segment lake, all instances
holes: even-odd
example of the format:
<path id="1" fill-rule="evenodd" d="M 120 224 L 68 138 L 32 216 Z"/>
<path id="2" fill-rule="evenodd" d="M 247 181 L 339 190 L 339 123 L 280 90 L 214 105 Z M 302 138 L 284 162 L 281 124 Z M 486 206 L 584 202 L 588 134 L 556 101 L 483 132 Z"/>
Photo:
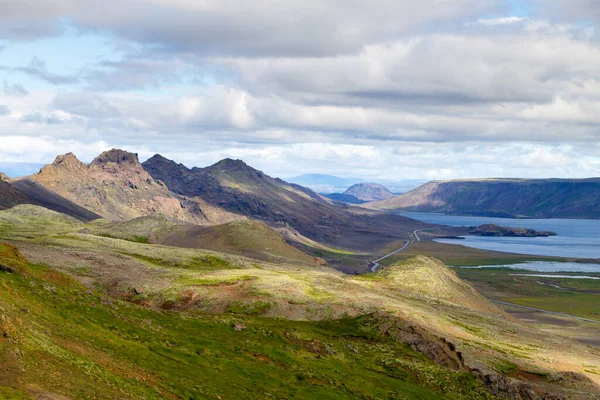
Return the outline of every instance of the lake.
<path id="1" fill-rule="evenodd" d="M 531 228 L 540 231 L 551 231 L 556 232 L 557 236 L 541 238 L 480 237 L 476 236 L 466 236 L 466 240 L 436 239 L 437 242 L 461 245 L 480 249 L 531 255 L 600 259 L 600 220 L 570 219 L 518 219 L 464 216 L 456 216 L 437 213 L 402 212 L 401 215 L 426 222 L 443 225 L 458 226 L 476 226 L 484 224 L 493 224 L 511 227 Z"/>

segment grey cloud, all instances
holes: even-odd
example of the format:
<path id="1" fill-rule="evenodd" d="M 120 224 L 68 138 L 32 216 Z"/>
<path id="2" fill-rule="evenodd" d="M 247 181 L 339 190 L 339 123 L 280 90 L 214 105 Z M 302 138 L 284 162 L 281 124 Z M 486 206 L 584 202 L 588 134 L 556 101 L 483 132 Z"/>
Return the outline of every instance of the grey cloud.
<path id="1" fill-rule="evenodd" d="M 121 117 L 120 111 L 105 98 L 97 94 L 91 93 L 83 92 L 79 93 L 64 94 L 56 96 L 49 105 L 50 109 L 65 111 L 71 114 L 83 117 L 95 119 L 109 119 Z"/>
<path id="2" fill-rule="evenodd" d="M 140 59 L 126 59 L 119 61 L 106 61 L 102 62 L 95 68 L 91 68 L 83 74 L 83 78 L 92 90 L 107 90 L 105 91 L 155 88 L 165 84 L 175 84 L 182 83 L 185 75 L 190 72 L 190 66 L 183 62 L 171 59 L 165 60 L 151 60 L 139 58 Z"/>
<path id="3" fill-rule="evenodd" d="M 567 18 L 574 20 L 596 21 L 600 21 L 600 8 L 598 2 L 595 0 L 529 0 L 538 12 L 543 15 L 547 15 L 552 17 Z"/>
<path id="4" fill-rule="evenodd" d="M 347 1 L 341 0 L 290 0 L 283 2 L 250 2 L 243 0 L 198 2 L 189 0 L 172 1 L 158 0 L 141 4 L 139 0 L 122 0 L 117 7 L 108 7 L 99 0 L 80 1 L 64 0 L 53 2 L 51 8 L 44 0 L 24 0 L 0 10 L 0 20 L 9 26 L 0 31 L 8 35 L 29 37 L 18 30 L 32 26 L 30 21 L 46 21 L 40 34 L 49 30 L 62 18 L 66 17 L 82 30 L 107 31 L 127 39 L 154 47 L 154 51 L 181 52 L 195 51 L 205 54 L 240 55 L 252 57 L 263 55 L 308 56 L 323 56 L 357 51 L 366 43 L 394 38 L 431 21 L 457 20 L 501 7 L 503 2 L 499 0 L 461 0 L 449 1 L 425 0 L 418 2 L 406 0 Z"/>
<path id="5" fill-rule="evenodd" d="M 75 76 L 63 75 L 52 73 L 47 70 L 45 62 L 34 57 L 31 61 L 29 66 L 12 68 L 12 70 L 26 74 L 44 81 L 48 83 L 56 85 L 60 85 L 75 84 L 79 82 L 79 78 Z"/>
<path id="6" fill-rule="evenodd" d="M 0 105 L 0 116 L 10 116 L 12 112 L 11 112 L 10 108 L 6 105 Z"/>
<path id="7" fill-rule="evenodd" d="M 45 120 L 41 113 L 37 112 L 31 112 L 27 114 L 26 114 L 21 117 L 21 121 L 27 123 L 41 123 Z"/>
<path id="8" fill-rule="evenodd" d="M 22 85 L 18 84 L 10 84 L 4 80 L 3 85 L 3 92 L 7 95 L 9 96 L 22 97 L 28 96 L 30 94 Z"/>

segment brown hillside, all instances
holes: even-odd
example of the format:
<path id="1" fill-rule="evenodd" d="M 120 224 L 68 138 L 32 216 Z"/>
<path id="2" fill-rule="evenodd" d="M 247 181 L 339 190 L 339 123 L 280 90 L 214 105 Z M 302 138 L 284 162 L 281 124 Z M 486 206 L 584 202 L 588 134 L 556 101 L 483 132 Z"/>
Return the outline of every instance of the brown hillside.
<path id="1" fill-rule="evenodd" d="M 153 179 L 142 167 L 136 154 L 114 149 L 100 155 L 89 165 L 81 162 L 71 153 L 57 157 L 53 163 L 42 168 L 40 172 L 27 178 L 89 210 L 111 220 L 125 220 L 155 213 L 160 213 L 175 218 L 195 223 L 203 223 L 208 222 L 198 204 L 171 193 L 163 183 Z"/>

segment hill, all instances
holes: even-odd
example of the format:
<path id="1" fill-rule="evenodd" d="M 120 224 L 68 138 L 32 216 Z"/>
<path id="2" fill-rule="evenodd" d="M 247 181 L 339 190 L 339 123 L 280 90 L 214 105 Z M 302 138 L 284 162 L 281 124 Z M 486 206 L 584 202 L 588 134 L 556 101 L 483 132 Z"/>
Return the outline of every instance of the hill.
<path id="1" fill-rule="evenodd" d="M 362 204 L 366 202 L 364 201 L 359 199 L 352 195 L 337 193 L 332 193 L 328 194 L 324 194 L 324 196 L 334 201 L 339 202 L 350 204 Z"/>
<path id="2" fill-rule="evenodd" d="M 13 399 L 125 398 L 129 399 L 202 398 L 228 399 L 301 398 L 379 398 L 396 392 L 406 399 L 442 399 L 447 392 L 457 399 L 491 398 L 483 383 L 456 366 L 448 367 L 439 364 L 395 338 L 380 334 L 377 327 L 385 322 L 372 316 L 325 323 L 285 321 L 233 314 L 218 316 L 160 312 L 111 299 L 87 289 L 70 277 L 47 268 L 33 265 L 14 247 L 0 243 L 0 285 L 11 290 L 0 290 L 0 398 Z M 407 359 L 400 365 L 380 366 L 380 359 L 385 353 Z M 432 347 L 445 345 L 440 339 L 430 338 Z"/>
<path id="3" fill-rule="evenodd" d="M 90 221 L 101 217 L 100 216 L 45 188 L 41 185 L 35 182 L 27 180 L 11 180 L 5 175 L 0 172 L 0 209 L 6 209 L 23 204 L 34 204 L 61 213 L 69 215 L 83 221 Z"/>
<path id="4" fill-rule="evenodd" d="M 42 168 L 39 173 L 18 180 L 21 187 L 32 186 L 29 182 L 34 182 L 53 192 L 94 213 L 111 220 L 125 220 L 155 213 L 159 213 L 183 220 L 196 223 L 204 223 L 207 219 L 198 204 L 171 193 L 163 183 L 155 180 L 143 169 L 136 154 L 114 149 L 97 156 L 90 165 L 82 163 L 71 153 L 57 157 L 53 163 Z"/>
<path id="5" fill-rule="evenodd" d="M 25 194 L 14 187 L 6 180 L 0 176 L 0 210 L 7 209 L 19 204 L 26 204 L 31 202 L 29 198 Z"/>
<path id="6" fill-rule="evenodd" d="M 600 218 L 600 178 L 579 180 L 557 179 L 536 180 L 518 179 L 493 179 L 475 180 L 433 181 L 402 195 L 386 200 L 370 203 L 366 207 L 377 209 L 391 209 L 431 212 L 442 212 L 469 215 L 479 215 L 509 217 L 568 218 Z"/>
<path id="7" fill-rule="evenodd" d="M 358 199 L 365 202 L 381 200 L 386 200 L 395 196 L 384 186 L 379 184 L 373 183 L 360 183 L 352 186 L 346 190 L 343 194 L 353 196 Z"/>
<path id="8" fill-rule="evenodd" d="M 228 254 L 239 255 L 266 261 L 293 262 L 302 263 L 306 265 L 319 264 L 318 260 L 289 245 L 281 234 L 260 221 L 242 220 L 220 225 L 208 226 L 200 226 L 191 224 L 159 214 L 155 214 L 126 221 L 115 222 L 104 220 L 99 220 L 86 225 L 82 232 L 95 234 L 100 236 L 127 240 L 133 242 L 159 244 L 177 247 L 212 250 Z"/>
<path id="9" fill-rule="evenodd" d="M 42 185 L 30 180 L 25 179 L 21 180 L 16 180 L 11 182 L 12 185 L 26 195 L 31 204 L 37 205 L 61 213 L 65 214 L 86 222 L 101 218 L 99 215 L 85 208 L 46 188 Z"/>
<path id="10" fill-rule="evenodd" d="M 257 261 L 221 253 L 140 243 L 73 232 L 82 223 L 50 212 L 26 213 L 27 220 L 13 219 L 18 210 L 0 211 L 0 220 L 13 221 L 11 226 L 0 231 L 0 239 L 10 238 L 19 248 L 0 244 L 0 396 L 8 398 L 178 398 L 317 398 L 498 399 L 502 398 L 597 399 L 600 363 L 597 350 L 516 322 L 479 295 L 444 265 L 428 257 L 418 257 L 392 266 L 379 273 L 365 276 L 348 276 L 326 267 Z"/>
<path id="11" fill-rule="evenodd" d="M 424 226 L 420 222 L 397 216 L 389 216 L 360 209 L 354 210 L 336 205 L 331 201 L 307 188 L 271 177 L 249 166 L 240 160 L 226 159 L 206 168 L 189 168 L 159 155 L 155 155 L 141 165 L 155 179 L 162 182 L 173 192 L 190 199 L 199 199 L 211 205 L 232 213 L 264 221 L 269 224 L 286 223 L 304 235 L 319 242 L 330 243 L 349 248 L 372 248 L 397 239 L 405 239 L 419 225 Z"/>
<path id="12" fill-rule="evenodd" d="M 237 221 L 222 225 L 212 226 L 195 226 L 185 230 L 181 230 L 168 235 L 159 243 L 171 246 L 205 249 L 230 254 L 235 254 L 272 262 L 298 262 L 306 265 L 319 264 L 318 260 L 289 245 L 281 235 L 261 221 Z"/>

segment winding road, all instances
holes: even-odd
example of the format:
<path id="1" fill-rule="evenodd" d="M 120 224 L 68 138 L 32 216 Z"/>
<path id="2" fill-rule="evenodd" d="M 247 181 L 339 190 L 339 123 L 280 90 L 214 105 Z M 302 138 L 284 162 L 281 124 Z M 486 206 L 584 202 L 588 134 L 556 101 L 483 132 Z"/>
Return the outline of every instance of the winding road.
<path id="1" fill-rule="evenodd" d="M 371 273 L 372 272 L 376 272 L 381 266 L 379 262 L 387 258 L 397 254 L 405 250 L 413 242 L 409 240 L 399 249 L 391 253 L 371 262 L 369 265 Z"/>
<path id="2" fill-rule="evenodd" d="M 369 263 L 370 272 L 376 272 L 382 265 L 378 262 L 397 254 L 403 251 L 410 246 L 413 241 L 408 239 L 401 248 L 395 251 Z M 444 229 L 442 228 L 427 228 L 423 229 L 413 230 L 413 235 L 416 242 L 422 241 L 418 234 L 418 232 L 435 229 Z"/>

